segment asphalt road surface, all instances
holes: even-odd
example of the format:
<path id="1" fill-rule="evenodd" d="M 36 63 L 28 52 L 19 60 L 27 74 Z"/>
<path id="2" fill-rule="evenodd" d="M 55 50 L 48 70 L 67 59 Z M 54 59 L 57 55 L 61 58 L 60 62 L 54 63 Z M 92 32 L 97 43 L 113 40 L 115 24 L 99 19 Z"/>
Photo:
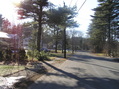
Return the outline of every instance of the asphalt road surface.
<path id="1" fill-rule="evenodd" d="M 119 89 L 119 62 L 115 62 L 110 59 L 110 58 L 99 57 L 89 54 L 91 53 L 83 52 L 78 52 L 68 60 L 61 65 L 62 66 L 56 67 L 55 67 L 47 63 L 45 64 L 53 68 L 53 71 L 50 72 L 40 78 L 33 84 L 28 88 L 31 89 Z"/>

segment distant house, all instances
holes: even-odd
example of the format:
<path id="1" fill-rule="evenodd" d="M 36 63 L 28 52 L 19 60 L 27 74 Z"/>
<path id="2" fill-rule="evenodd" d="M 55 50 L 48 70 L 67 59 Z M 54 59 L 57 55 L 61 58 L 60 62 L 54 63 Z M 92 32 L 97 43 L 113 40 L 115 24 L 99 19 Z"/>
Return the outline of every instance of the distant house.
<path id="1" fill-rule="evenodd" d="M 1 49 L 4 49 L 9 48 L 16 49 L 18 46 L 19 41 L 18 43 L 19 40 L 17 39 L 19 39 L 17 35 L 18 34 L 9 34 L 5 32 L 0 31 L 0 45 Z"/>

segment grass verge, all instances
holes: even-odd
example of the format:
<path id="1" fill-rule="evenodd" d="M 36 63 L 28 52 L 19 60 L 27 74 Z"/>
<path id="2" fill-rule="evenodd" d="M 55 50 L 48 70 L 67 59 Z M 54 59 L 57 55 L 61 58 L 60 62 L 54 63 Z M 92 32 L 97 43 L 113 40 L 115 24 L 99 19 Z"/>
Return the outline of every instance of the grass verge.
<path id="1" fill-rule="evenodd" d="M 0 65 L 0 76 L 2 76 L 9 75 L 24 69 L 26 67 L 22 66 L 18 66 L 6 65 Z"/>

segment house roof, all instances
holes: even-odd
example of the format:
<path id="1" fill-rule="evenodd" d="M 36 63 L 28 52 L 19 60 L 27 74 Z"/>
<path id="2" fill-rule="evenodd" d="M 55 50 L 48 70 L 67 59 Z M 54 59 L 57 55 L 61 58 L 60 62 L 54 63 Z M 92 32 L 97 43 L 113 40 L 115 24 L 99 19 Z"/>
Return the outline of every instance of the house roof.
<path id="1" fill-rule="evenodd" d="M 12 38 L 16 36 L 17 35 L 11 34 L 9 34 L 5 32 L 1 32 L 0 30 L 0 38 Z"/>

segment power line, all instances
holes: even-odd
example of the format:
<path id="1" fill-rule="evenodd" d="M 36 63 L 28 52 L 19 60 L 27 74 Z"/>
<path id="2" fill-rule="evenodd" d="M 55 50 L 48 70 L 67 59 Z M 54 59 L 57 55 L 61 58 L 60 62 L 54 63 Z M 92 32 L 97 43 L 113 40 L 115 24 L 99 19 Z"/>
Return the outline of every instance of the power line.
<path id="1" fill-rule="evenodd" d="M 79 12 L 85 3 L 87 1 L 85 0 L 81 6 L 78 11 Z"/>

